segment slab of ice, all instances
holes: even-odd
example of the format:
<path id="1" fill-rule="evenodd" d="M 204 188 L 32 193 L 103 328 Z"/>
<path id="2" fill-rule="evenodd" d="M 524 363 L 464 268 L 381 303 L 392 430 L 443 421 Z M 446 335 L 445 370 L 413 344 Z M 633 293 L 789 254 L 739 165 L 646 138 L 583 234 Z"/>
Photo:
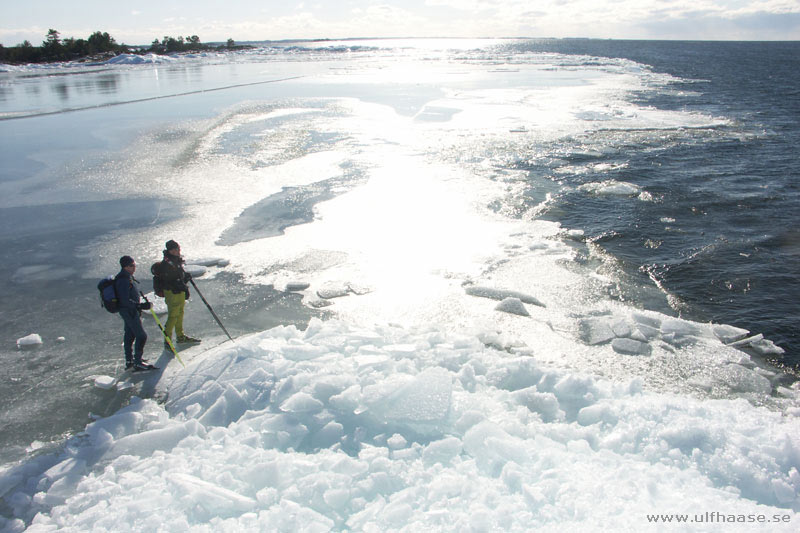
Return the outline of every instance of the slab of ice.
<path id="1" fill-rule="evenodd" d="M 612 347 L 615 352 L 630 355 L 648 355 L 651 351 L 650 345 L 647 343 L 628 338 L 617 338 L 612 341 Z"/>
<path id="2" fill-rule="evenodd" d="M 582 320 L 580 324 L 582 340 L 590 345 L 596 345 L 606 343 L 617 337 L 613 330 L 611 321 L 607 318 L 600 317 L 596 317 Z"/>
<path id="3" fill-rule="evenodd" d="M 721 367 L 715 374 L 715 379 L 729 388 L 734 391 L 747 393 L 748 392 L 763 394 L 770 394 L 772 390 L 772 385 L 769 379 L 752 370 L 737 364 L 729 364 Z"/>
<path id="4" fill-rule="evenodd" d="M 748 337 L 733 342 L 728 345 L 736 347 L 746 347 L 751 345 L 752 343 L 761 341 L 764 339 L 763 334 L 759 334 Z"/>
<path id="5" fill-rule="evenodd" d="M 634 184 L 626 182 L 621 182 L 614 180 L 604 180 L 606 181 L 588 183 L 580 186 L 579 190 L 601 196 L 634 196 L 640 194 L 641 188 Z"/>
<path id="6" fill-rule="evenodd" d="M 431 368 L 416 376 L 412 381 L 382 397 L 377 398 L 370 403 L 370 410 L 386 420 L 401 421 L 416 423 L 432 423 L 442 420 L 447 414 L 450 408 L 452 389 L 452 375 L 444 369 L 436 368 Z"/>
<path id="7" fill-rule="evenodd" d="M 495 300 L 501 301 L 507 298 L 517 298 L 523 303 L 546 307 L 543 303 L 533 296 L 523 293 L 517 291 L 502 289 L 480 286 L 468 286 L 465 290 L 468 295 L 487 298 Z"/>
<path id="8" fill-rule="evenodd" d="M 512 314 L 523 316 L 530 316 L 530 314 L 520 299 L 513 297 L 507 297 L 500 302 L 495 308 L 495 310 Z"/>
<path id="9" fill-rule="evenodd" d="M 253 509 L 256 505 L 256 501 L 252 498 L 245 496 L 226 488 L 185 473 L 175 473 L 168 478 L 171 483 L 175 485 L 184 504 L 196 505 L 211 513 L 224 515 L 232 512 L 239 513 Z"/>
<path id="10" fill-rule="evenodd" d="M 754 351 L 763 356 L 776 355 L 781 355 L 785 353 L 784 349 L 778 346 L 772 341 L 767 339 L 761 338 L 754 341 L 750 343 L 750 346 Z"/>
<path id="11" fill-rule="evenodd" d="M 207 267 L 201 265 L 193 264 L 187 264 L 182 268 L 188 273 L 192 275 L 192 277 L 200 277 L 204 275 L 208 271 Z"/>
<path id="12" fill-rule="evenodd" d="M 98 388 L 107 390 L 113 388 L 117 382 L 116 378 L 110 376 L 104 375 L 94 377 L 94 386 Z"/>
<path id="13" fill-rule="evenodd" d="M 227 259 L 219 257 L 208 257 L 206 258 L 193 259 L 187 262 L 193 265 L 197 265 L 205 267 L 219 266 L 220 267 L 228 266 L 231 262 Z"/>
<path id="14" fill-rule="evenodd" d="M 282 403 L 280 407 L 281 411 L 297 414 L 310 413 L 315 413 L 323 410 L 324 404 L 309 394 L 304 392 L 299 392 Z"/>
<path id="15" fill-rule="evenodd" d="M 17 339 L 16 344 L 18 348 L 31 348 L 39 346 L 43 344 L 42 338 L 39 334 L 33 333 L 24 337 Z"/>
<path id="16" fill-rule="evenodd" d="M 749 334 L 749 331 L 744 329 L 722 324 L 717 324 L 712 326 L 712 330 L 716 337 L 722 342 L 726 344 L 729 344 L 744 338 Z"/>
<path id="17" fill-rule="evenodd" d="M 349 294 L 350 290 L 349 284 L 345 283 L 333 283 L 333 282 L 325 285 L 316 291 L 318 297 L 326 300 L 345 296 Z"/>

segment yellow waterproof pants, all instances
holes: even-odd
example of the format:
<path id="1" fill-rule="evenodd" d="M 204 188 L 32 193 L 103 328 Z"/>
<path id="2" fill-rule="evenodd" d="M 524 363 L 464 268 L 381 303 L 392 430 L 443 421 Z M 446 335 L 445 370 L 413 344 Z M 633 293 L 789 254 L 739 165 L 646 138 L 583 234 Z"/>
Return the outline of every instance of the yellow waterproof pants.
<path id="1" fill-rule="evenodd" d="M 184 291 L 176 292 L 169 290 L 164 290 L 165 299 L 168 309 L 168 317 L 165 326 L 165 330 L 166 336 L 172 338 L 173 329 L 178 337 L 184 336 L 183 325 L 183 319 L 185 303 L 185 295 Z"/>

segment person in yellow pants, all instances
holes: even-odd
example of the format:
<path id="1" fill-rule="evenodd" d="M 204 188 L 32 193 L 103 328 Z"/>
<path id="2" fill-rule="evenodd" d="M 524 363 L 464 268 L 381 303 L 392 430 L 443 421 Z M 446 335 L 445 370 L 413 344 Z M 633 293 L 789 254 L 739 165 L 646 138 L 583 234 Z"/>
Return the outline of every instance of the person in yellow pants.
<path id="1" fill-rule="evenodd" d="M 181 255 L 180 245 L 175 240 L 171 240 L 166 243 L 162 261 L 154 264 L 150 269 L 153 276 L 154 290 L 156 294 L 165 298 L 168 310 L 168 317 L 164 327 L 166 336 L 172 338 L 173 330 L 178 343 L 199 343 L 200 339 L 194 338 L 185 334 L 183 327 L 183 321 L 185 305 L 190 295 L 187 283 L 192 278 L 183 268 L 184 260 Z M 169 348 L 168 344 L 165 339 L 165 348 Z"/>

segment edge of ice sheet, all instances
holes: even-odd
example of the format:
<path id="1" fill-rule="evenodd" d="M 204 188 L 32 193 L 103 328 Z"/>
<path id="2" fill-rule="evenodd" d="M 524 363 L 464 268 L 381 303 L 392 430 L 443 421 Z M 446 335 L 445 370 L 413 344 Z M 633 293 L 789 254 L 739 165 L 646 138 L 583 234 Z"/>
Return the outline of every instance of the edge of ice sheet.
<path id="1" fill-rule="evenodd" d="M 166 406 L 151 400 L 135 401 L 112 416 L 93 422 L 56 457 L 43 457 L 0 475 L 0 488 L 18 518 L 4 525 L 11 531 L 31 519 L 30 531 L 77 528 L 104 531 L 118 528 L 183 530 L 198 527 L 238 530 L 281 529 L 325 530 L 458 529 L 507 530 L 638 527 L 648 524 L 646 514 L 678 512 L 694 516 L 707 512 L 787 516 L 791 522 L 771 524 L 785 532 L 800 519 L 800 432 L 796 402 L 787 399 L 783 413 L 737 399 L 711 400 L 643 392 L 640 379 L 618 384 L 595 377 L 547 367 L 528 356 L 515 356 L 486 346 L 477 336 L 457 336 L 430 329 L 393 326 L 359 327 L 342 322 L 313 320 L 305 331 L 281 326 L 214 348 L 172 379 Z"/>

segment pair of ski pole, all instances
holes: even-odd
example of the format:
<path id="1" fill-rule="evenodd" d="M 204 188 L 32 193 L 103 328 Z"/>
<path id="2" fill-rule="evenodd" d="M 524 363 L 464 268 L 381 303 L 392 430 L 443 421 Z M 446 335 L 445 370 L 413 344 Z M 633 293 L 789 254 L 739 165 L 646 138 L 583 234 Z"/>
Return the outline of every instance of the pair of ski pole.
<path id="1" fill-rule="evenodd" d="M 211 306 L 207 301 L 191 277 L 190 276 L 189 281 L 217 323 L 225 333 L 228 338 L 233 342 L 235 342 Z M 165 329 L 160 320 L 157 316 L 151 304 L 150 307 L 150 311 L 154 319 L 172 352 L 184 368 L 186 366 L 180 357 L 170 337 L 166 333 Z M 143 293 L 142 296 L 147 303 L 151 303 Z"/>

